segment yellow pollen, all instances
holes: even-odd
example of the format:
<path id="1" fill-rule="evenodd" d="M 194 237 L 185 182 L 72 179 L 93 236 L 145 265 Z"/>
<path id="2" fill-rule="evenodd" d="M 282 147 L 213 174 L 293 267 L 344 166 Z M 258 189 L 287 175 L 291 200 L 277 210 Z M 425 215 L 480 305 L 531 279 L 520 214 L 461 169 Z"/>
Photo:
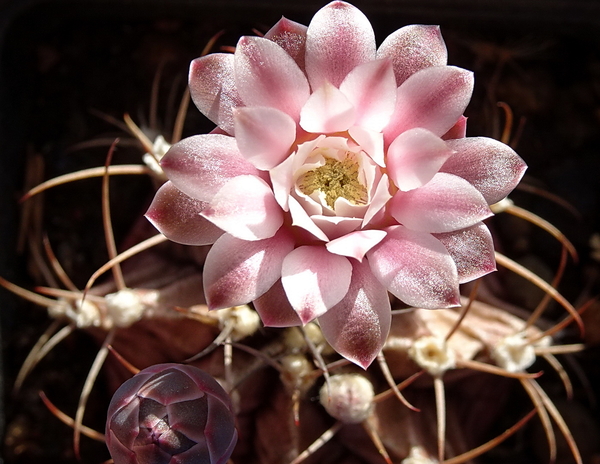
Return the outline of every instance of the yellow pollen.
<path id="1" fill-rule="evenodd" d="M 345 158 L 342 162 L 336 159 L 325 157 L 325 164 L 313 170 L 307 172 L 299 178 L 298 188 L 306 195 L 311 195 L 316 189 L 325 194 L 325 199 L 328 206 L 333 209 L 336 200 L 341 196 L 356 205 L 366 204 L 367 200 L 367 191 L 365 186 L 361 184 L 358 178 L 359 166 L 357 162 L 349 157 Z"/>

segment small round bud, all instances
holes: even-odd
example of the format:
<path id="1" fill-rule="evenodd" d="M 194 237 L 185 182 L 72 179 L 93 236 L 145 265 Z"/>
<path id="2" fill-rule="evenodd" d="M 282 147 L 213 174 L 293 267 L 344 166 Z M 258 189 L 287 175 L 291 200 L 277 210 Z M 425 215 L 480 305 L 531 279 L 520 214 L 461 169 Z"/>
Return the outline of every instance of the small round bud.
<path id="1" fill-rule="evenodd" d="M 551 346 L 551 337 L 545 337 L 539 340 L 534 347 L 527 339 L 525 333 L 521 332 L 506 337 L 499 342 L 492 350 L 491 355 L 497 365 L 510 372 L 521 372 L 532 366 L 536 359 L 535 346 Z"/>
<path id="2" fill-rule="evenodd" d="M 408 354 L 420 367 L 428 371 L 431 375 L 436 376 L 441 375 L 450 369 L 456 368 L 456 361 L 454 352 L 450 350 L 445 340 L 434 336 L 425 336 L 415 340 L 409 350 Z"/>
<path id="3" fill-rule="evenodd" d="M 320 391 L 320 402 L 329 414 L 333 417 L 347 424 L 359 423 L 365 420 L 371 411 L 374 394 L 373 386 L 370 381 L 360 374 L 339 374 L 330 377 L 329 382 L 324 384 Z"/>
<path id="4" fill-rule="evenodd" d="M 129 327 L 134 323 L 141 319 L 147 307 L 147 301 L 152 300 L 155 302 L 158 298 L 158 292 L 145 290 L 136 290 L 125 288 L 117 292 L 106 295 L 105 300 L 107 312 L 109 316 L 112 320 L 115 326 L 120 327 Z"/>
<path id="5" fill-rule="evenodd" d="M 106 443 L 115 464 L 165 464 L 174 463 L 185 464 L 192 463 L 223 464 L 227 462 L 237 442 L 237 438 L 230 398 L 213 377 L 196 367 L 178 364 L 159 364 L 145 369 L 124 383 L 113 396 L 108 411 L 106 430 Z"/>
<path id="6" fill-rule="evenodd" d="M 230 317 L 235 317 L 235 323 L 232 334 L 233 339 L 237 341 L 249 336 L 253 336 L 261 326 L 260 318 L 256 312 L 247 305 L 242 305 L 231 308 L 231 313 Z"/>

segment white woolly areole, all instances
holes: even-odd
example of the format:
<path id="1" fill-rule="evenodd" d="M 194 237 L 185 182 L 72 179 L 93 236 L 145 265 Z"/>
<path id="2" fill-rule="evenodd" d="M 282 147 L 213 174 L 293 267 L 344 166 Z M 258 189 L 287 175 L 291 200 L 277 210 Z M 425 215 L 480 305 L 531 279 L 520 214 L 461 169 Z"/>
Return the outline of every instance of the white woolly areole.
<path id="1" fill-rule="evenodd" d="M 320 391 L 320 402 L 329 414 L 333 417 L 347 424 L 359 423 L 364 421 L 368 416 L 371 411 L 374 394 L 373 386 L 370 381 L 360 374 L 339 374 L 330 377 L 328 382 L 324 384 Z"/>
<path id="2" fill-rule="evenodd" d="M 59 298 L 55 304 L 47 308 L 49 316 L 56 319 L 66 318 L 72 321 L 80 329 L 92 327 L 99 327 L 103 325 L 99 308 L 92 302 L 88 300 L 84 300 L 83 302 L 79 299 L 74 302 L 75 306 L 73 308 L 73 303 L 63 298 Z"/>
<path id="3" fill-rule="evenodd" d="M 433 376 L 438 376 L 443 374 L 449 369 L 455 368 L 456 364 L 456 360 L 454 352 L 450 350 L 445 340 L 441 338 L 432 336 L 424 336 L 414 341 L 412 345 L 409 349 L 408 353 L 412 360 L 422 368 L 426 370 Z"/>
<path id="4" fill-rule="evenodd" d="M 400 464 L 437 464 L 439 461 L 431 459 L 423 449 L 419 446 L 413 446 L 410 451 L 409 456 L 402 460 Z"/>
<path id="5" fill-rule="evenodd" d="M 159 163 L 171 146 L 164 138 L 162 135 L 158 135 L 155 140 L 153 144 L 152 154 L 150 153 L 145 153 L 142 158 L 143 161 L 146 165 L 149 168 L 155 173 L 160 176 L 164 176 L 164 173 Z"/>
<path id="6" fill-rule="evenodd" d="M 231 308 L 232 312 L 231 316 L 235 318 L 235 324 L 232 333 L 232 338 L 237 341 L 252 335 L 260 328 L 261 324 L 260 318 L 256 312 L 247 305 L 242 305 Z"/>
<path id="7" fill-rule="evenodd" d="M 498 214 L 503 212 L 508 208 L 514 205 L 514 202 L 507 197 L 494 204 L 490 205 L 490 208 L 494 214 Z"/>
<path id="8" fill-rule="evenodd" d="M 144 301 L 140 293 L 131 289 L 127 288 L 105 296 L 106 307 L 108 315 L 112 320 L 115 326 L 120 327 L 127 327 L 140 320 L 147 306 Z"/>
<path id="9" fill-rule="evenodd" d="M 522 372 L 531 366 L 536 360 L 535 346 L 549 346 L 551 343 L 551 337 L 546 336 L 540 340 L 534 345 L 528 342 L 524 331 L 516 334 L 508 336 L 501 340 L 492 350 L 491 355 L 495 362 L 501 367 L 509 372 Z"/>
<path id="10" fill-rule="evenodd" d="M 287 328 L 284 332 L 284 343 L 287 348 L 292 351 L 301 351 L 306 349 L 307 345 L 303 334 L 303 330 L 306 336 L 314 345 L 319 347 L 324 344 L 325 340 L 320 327 L 314 322 L 309 322 L 301 329 L 298 327 L 293 327 Z"/>
<path id="11" fill-rule="evenodd" d="M 299 389 L 301 393 L 305 393 L 315 382 L 315 377 L 310 375 L 314 370 L 314 365 L 304 354 L 298 353 L 285 355 L 280 361 L 282 367 L 281 378 L 285 385 L 294 389 Z"/>

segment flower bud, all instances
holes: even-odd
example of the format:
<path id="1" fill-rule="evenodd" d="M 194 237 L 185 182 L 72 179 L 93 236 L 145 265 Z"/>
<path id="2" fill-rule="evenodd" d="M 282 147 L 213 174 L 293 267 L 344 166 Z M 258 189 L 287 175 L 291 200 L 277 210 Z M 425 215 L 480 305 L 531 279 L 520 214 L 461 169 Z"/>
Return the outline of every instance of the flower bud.
<path id="1" fill-rule="evenodd" d="M 213 377 L 196 367 L 178 364 L 158 364 L 143 370 L 123 384 L 115 393 L 109 406 L 106 429 L 106 443 L 115 464 L 180 464 L 193 463 L 224 464 L 229 458 L 237 442 L 237 432 L 234 425 L 234 416 L 229 396 Z"/>

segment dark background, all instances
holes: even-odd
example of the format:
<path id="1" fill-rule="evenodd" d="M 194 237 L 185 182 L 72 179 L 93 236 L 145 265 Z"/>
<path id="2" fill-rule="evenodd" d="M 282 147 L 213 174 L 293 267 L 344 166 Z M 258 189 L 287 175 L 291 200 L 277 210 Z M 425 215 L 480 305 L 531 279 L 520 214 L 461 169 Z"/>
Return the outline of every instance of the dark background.
<path id="1" fill-rule="evenodd" d="M 44 179 L 105 162 L 106 146 L 74 150 L 82 142 L 124 134 L 99 116 L 98 112 L 120 120 L 127 111 L 137 123 L 149 125 L 151 83 L 158 69 L 162 68 L 157 116 L 161 131 L 171 131 L 173 114 L 184 88 L 189 61 L 198 56 L 212 35 L 224 29 L 217 46 L 234 46 L 239 36 L 269 29 L 282 15 L 305 24 L 325 2 L 307 1 L 66 1 L 0 1 L 0 275 L 27 288 L 39 282 L 26 252 L 17 249 L 20 198 L 27 158 L 38 153 L 44 160 Z M 580 302 L 598 293 L 597 264 L 590 256 L 589 241 L 591 234 L 600 230 L 600 1 L 579 1 L 373 0 L 353 2 L 371 19 L 379 42 L 400 26 L 413 23 L 440 24 L 448 46 L 450 63 L 476 71 L 476 89 L 469 111 L 469 135 L 500 136 L 505 119 L 495 103 L 504 100 L 513 110 L 516 122 L 524 118 L 516 149 L 529 165 L 526 182 L 558 195 L 575 207 L 576 215 L 548 200 L 519 191 L 512 196 L 517 203 L 552 221 L 576 244 L 581 262 L 571 266 L 560 289 L 571 301 Z M 7 463 L 73 462 L 69 429 L 58 422 L 42 405 L 36 393 L 42 388 L 63 410 L 73 412 L 81 385 L 97 346 L 82 333 L 70 337 L 37 368 L 17 397 L 10 394 L 14 378 L 27 352 L 48 323 L 44 310 L 32 307 L 2 290 L 0 295 L 3 353 L 3 420 L 7 442 L 2 455 Z M 106 259 L 100 217 L 99 182 L 89 182 L 61 187 L 46 194 L 43 225 L 69 274 L 79 286 Z M 543 269 L 556 269 L 560 248 L 545 232 L 498 223 L 500 245 L 514 259 L 535 260 Z M 121 201 L 113 211 L 116 236 L 122 240 L 133 221 L 143 213 L 149 199 L 150 184 L 144 179 L 120 183 L 115 194 Z M 593 346 L 577 359 L 598 392 L 598 348 Z M 100 385 L 85 421 L 100 430 L 107 395 Z M 212 126 L 191 106 L 183 135 L 209 131 Z M 101 462 L 109 457 L 103 447 L 84 439 L 83 462 Z M 138 146 L 119 148 L 114 163 L 138 162 L 141 153 Z M 527 307 L 526 297 L 508 288 L 506 299 Z M 589 343 L 595 345 L 594 333 L 600 325 L 589 319 Z M 592 415 L 598 412 L 586 393 L 582 402 Z M 574 335 L 567 330 L 565 340 Z"/>

